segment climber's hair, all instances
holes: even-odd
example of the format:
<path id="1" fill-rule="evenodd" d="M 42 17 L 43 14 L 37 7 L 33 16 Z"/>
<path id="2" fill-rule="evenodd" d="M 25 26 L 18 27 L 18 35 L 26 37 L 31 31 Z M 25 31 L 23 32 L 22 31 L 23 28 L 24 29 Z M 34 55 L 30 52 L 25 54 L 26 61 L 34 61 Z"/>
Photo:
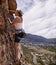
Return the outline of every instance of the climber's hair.
<path id="1" fill-rule="evenodd" d="M 17 10 L 19 18 L 20 17 L 24 16 L 23 15 L 23 12 L 21 10 Z"/>

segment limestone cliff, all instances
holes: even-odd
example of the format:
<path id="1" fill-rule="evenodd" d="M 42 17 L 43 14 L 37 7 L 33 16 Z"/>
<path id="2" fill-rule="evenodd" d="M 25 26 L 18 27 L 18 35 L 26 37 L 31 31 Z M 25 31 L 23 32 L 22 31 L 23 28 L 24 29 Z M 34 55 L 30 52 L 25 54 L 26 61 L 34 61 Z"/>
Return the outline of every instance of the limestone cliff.
<path id="1" fill-rule="evenodd" d="M 13 16 L 11 14 L 15 13 L 13 12 L 16 11 L 17 5 L 16 0 L 0 0 L 0 65 L 21 65 L 21 64 L 20 60 L 22 55 L 21 54 L 21 49 L 19 48 L 21 48 L 20 44 L 15 42 L 15 30 L 14 26 L 12 26 L 10 22 L 13 20 Z M 12 17 L 12 18 L 11 19 L 11 17 Z"/>

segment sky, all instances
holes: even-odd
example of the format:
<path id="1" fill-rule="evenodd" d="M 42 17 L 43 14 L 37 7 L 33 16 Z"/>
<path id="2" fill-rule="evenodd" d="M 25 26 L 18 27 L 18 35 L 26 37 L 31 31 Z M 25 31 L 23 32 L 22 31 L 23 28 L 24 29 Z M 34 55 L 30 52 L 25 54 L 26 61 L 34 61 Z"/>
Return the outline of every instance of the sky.
<path id="1" fill-rule="evenodd" d="M 47 38 L 56 38 L 56 0 L 17 0 L 18 9 L 20 9 L 24 12 L 23 19 L 23 27 L 26 33 L 30 33 L 35 35 L 39 35 Z"/>

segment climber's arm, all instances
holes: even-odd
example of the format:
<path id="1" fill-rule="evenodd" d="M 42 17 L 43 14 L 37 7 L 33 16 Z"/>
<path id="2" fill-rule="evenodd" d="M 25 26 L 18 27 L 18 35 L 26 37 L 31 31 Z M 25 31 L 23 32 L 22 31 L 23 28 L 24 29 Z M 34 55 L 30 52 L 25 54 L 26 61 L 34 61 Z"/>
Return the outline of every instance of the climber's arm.
<path id="1" fill-rule="evenodd" d="M 21 18 L 20 17 L 16 17 L 12 22 L 12 25 L 16 25 L 17 23 L 21 23 Z"/>

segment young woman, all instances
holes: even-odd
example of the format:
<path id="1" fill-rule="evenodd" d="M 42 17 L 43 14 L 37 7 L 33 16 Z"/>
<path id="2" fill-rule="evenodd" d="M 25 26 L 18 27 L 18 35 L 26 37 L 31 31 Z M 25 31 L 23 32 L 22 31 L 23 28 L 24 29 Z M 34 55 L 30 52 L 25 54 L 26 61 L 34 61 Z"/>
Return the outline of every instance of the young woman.
<path id="1" fill-rule="evenodd" d="M 15 42 L 19 42 L 21 39 L 21 38 L 25 37 L 25 33 L 23 29 L 22 28 L 23 20 L 22 16 L 23 14 L 21 10 L 18 11 L 18 10 L 14 13 L 16 14 L 12 14 L 14 15 L 14 20 L 12 21 L 12 25 L 15 26 L 16 31 L 15 36 Z"/>
<path id="2" fill-rule="evenodd" d="M 21 54 L 20 50 L 17 48 L 21 46 L 18 46 L 21 44 L 18 44 L 22 37 L 23 38 L 25 34 L 25 33 L 22 29 L 23 18 L 22 17 L 23 14 L 20 9 L 19 11 L 17 10 L 16 9 L 15 14 L 13 14 L 14 18 L 11 23 L 13 27 L 14 25 L 15 27 L 16 32 L 15 35 L 15 43 L 14 47 L 15 51 L 15 55 L 16 61 L 18 60 L 20 64 L 19 58 L 20 59 L 21 58 Z M 19 51 L 20 53 L 18 53 Z"/>

